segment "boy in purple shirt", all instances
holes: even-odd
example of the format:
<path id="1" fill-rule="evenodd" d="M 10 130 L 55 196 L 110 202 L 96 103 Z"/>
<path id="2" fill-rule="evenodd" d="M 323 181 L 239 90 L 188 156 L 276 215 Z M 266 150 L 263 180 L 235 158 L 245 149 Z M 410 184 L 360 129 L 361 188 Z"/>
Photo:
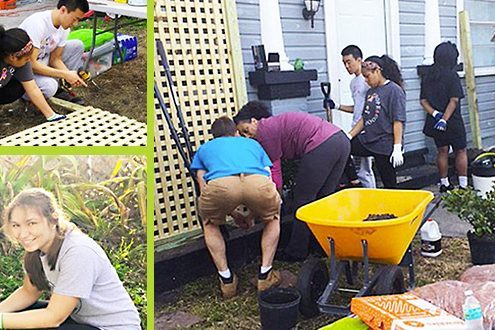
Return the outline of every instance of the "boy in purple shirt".
<path id="1" fill-rule="evenodd" d="M 252 101 L 244 105 L 234 119 L 241 134 L 247 137 L 256 139 L 263 147 L 273 163 L 272 175 L 278 189 L 281 190 L 282 184 L 280 161 L 285 160 L 300 159 L 299 168 L 295 178 L 294 203 L 294 212 L 300 207 L 317 199 L 333 193 L 342 174 L 350 152 L 349 138 L 336 126 L 310 114 L 299 112 L 290 112 L 271 117 L 270 112 L 264 104 L 258 101 Z M 287 261 L 299 261 L 305 259 L 309 252 L 309 246 L 311 235 L 307 225 L 295 218 L 290 240 L 283 254 L 278 257 Z"/>

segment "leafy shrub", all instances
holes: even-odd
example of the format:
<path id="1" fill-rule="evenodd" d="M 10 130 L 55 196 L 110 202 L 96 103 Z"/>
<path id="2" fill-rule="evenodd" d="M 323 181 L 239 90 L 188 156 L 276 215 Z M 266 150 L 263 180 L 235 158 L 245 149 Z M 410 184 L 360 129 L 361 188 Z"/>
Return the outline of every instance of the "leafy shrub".
<path id="1" fill-rule="evenodd" d="M 486 195 L 486 199 L 479 196 L 476 191 L 471 188 L 464 189 L 456 189 L 443 196 L 443 199 L 446 209 L 458 215 L 460 219 L 470 223 L 473 227 L 474 234 L 479 237 L 495 237 L 495 191 L 493 190 Z"/>

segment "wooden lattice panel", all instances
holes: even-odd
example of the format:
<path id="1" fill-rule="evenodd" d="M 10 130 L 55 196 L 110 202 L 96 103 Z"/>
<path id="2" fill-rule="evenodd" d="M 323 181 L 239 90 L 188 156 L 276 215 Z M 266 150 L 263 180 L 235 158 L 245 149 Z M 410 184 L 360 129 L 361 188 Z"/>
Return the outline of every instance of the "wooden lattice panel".
<path id="1" fill-rule="evenodd" d="M 171 70 L 174 83 L 173 90 L 176 95 L 190 134 L 190 140 L 195 150 L 203 143 L 211 138 L 209 131 L 212 122 L 221 115 L 231 115 L 237 107 L 238 100 L 236 89 L 238 85 L 234 73 L 236 69 L 233 64 L 232 55 L 225 12 L 230 5 L 223 0 L 194 1 L 190 0 L 157 0 L 155 7 L 154 37 L 162 41 Z M 199 227 L 196 211 L 193 182 L 177 151 L 177 146 L 171 138 L 169 128 L 155 99 L 155 220 L 154 233 L 155 239 L 163 238 L 194 229 Z M 155 78 L 176 127 L 179 132 L 176 109 L 170 97 L 171 90 L 168 85 L 163 66 L 157 54 L 155 60 Z M 183 139 L 180 148 L 185 148 Z"/>
<path id="2" fill-rule="evenodd" d="M 90 107 L 73 112 L 67 115 L 67 119 L 51 123 L 47 122 L 7 137 L 0 140 L 0 146 L 146 146 L 146 124 L 137 121 L 117 114 Z"/>

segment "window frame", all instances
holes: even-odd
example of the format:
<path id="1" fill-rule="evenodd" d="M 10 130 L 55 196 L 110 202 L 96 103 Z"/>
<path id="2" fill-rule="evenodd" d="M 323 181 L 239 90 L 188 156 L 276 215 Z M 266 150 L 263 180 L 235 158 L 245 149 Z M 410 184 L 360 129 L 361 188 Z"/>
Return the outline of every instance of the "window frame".
<path id="1" fill-rule="evenodd" d="M 456 44 L 458 45 L 460 52 L 460 62 L 464 62 L 463 58 L 460 35 L 459 13 L 465 9 L 465 0 L 456 0 L 456 21 L 457 37 L 456 35 L 457 40 Z M 474 72 L 476 77 L 483 76 L 495 75 L 495 64 L 492 66 L 474 68 Z M 466 75 L 464 70 L 458 73 L 462 78 Z M 495 27 L 495 16 L 493 21 Z M 485 21 L 482 23 L 486 23 Z M 471 19 L 470 22 L 471 25 Z"/>

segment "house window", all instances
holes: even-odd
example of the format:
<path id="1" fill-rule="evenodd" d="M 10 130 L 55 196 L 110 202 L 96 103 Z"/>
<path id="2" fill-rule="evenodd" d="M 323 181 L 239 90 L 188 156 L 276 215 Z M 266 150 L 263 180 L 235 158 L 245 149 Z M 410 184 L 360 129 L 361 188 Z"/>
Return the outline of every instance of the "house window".
<path id="1" fill-rule="evenodd" d="M 475 68 L 495 68 L 495 0 L 464 0 L 464 10 L 468 11 L 469 15 L 470 23 L 472 47 L 473 61 Z"/>

